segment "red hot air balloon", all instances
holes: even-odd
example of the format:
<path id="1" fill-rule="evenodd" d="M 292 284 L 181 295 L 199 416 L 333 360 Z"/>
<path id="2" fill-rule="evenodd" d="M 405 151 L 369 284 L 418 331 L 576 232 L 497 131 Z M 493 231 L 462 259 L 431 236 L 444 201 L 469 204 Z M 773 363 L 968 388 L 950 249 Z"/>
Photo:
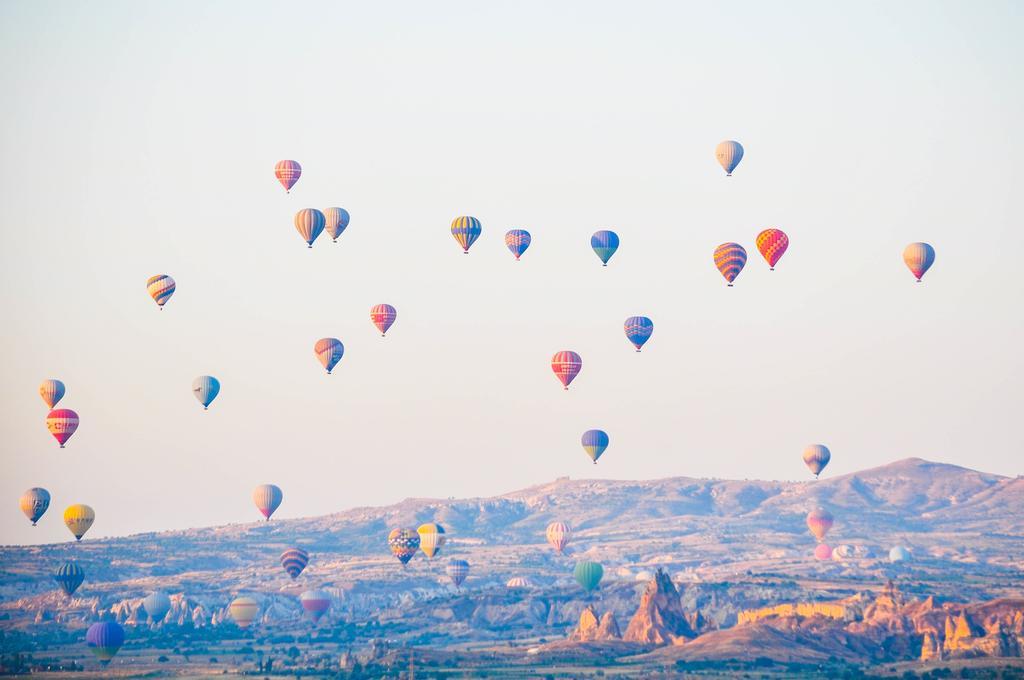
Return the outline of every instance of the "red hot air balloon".
<path id="1" fill-rule="evenodd" d="M 328 611 L 331 605 L 330 595 L 326 592 L 322 590 L 312 590 L 301 593 L 300 597 L 300 602 L 303 609 L 313 622 L 318 622 L 321 617 Z"/>
<path id="2" fill-rule="evenodd" d="M 776 265 L 788 248 L 789 242 L 788 236 L 781 230 L 774 228 L 770 228 L 760 232 L 756 238 L 756 245 L 759 251 L 769 265 L 773 271 Z"/>
<path id="3" fill-rule="evenodd" d="M 79 419 L 78 415 L 75 411 L 64 408 L 51 410 L 46 419 L 46 424 L 48 429 L 54 438 L 58 441 L 60 448 L 64 448 L 65 444 L 76 431 L 79 425 Z"/>
<path id="4" fill-rule="evenodd" d="M 582 367 L 582 359 L 578 353 L 571 351 L 560 351 L 555 354 L 551 361 L 551 367 L 556 376 L 563 385 L 564 389 L 568 390 L 570 384 L 579 373 Z"/>
<path id="5" fill-rule="evenodd" d="M 278 180 L 286 190 L 286 193 L 290 193 L 290 190 L 300 178 L 302 170 L 300 165 L 297 161 L 291 160 L 281 160 L 275 166 L 275 175 Z"/>

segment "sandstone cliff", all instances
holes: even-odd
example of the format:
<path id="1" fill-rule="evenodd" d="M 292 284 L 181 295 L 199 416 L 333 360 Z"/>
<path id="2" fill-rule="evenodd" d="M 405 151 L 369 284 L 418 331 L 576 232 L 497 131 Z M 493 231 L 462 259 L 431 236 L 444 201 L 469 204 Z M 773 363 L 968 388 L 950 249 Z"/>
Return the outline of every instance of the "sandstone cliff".
<path id="1" fill-rule="evenodd" d="M 639 608 L 632 618 L 623 637 L 624 641 L 658 644 L 677 644 L 695 638 L 696 634 L 691 627 L 682 608 L 680 594 L 666 572 L 659 569 L 647 586 L 641 597 Z"/>

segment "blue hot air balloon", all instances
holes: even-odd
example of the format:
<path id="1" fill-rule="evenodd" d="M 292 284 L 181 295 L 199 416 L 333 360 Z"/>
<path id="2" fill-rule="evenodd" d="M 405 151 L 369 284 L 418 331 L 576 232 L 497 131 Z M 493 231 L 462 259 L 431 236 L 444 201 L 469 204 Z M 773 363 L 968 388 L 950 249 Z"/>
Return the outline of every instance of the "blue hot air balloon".
<path id="1" fill-rule="evenodd" d="M 192 390 L 196 398 L 203 406 L 205 411 L 208 407 L 218 395 L 220 390 L 220 384 L 218 379 L 212 376 L 199 376 L 193 381 Z"/>
<path id="2" fill-rule="evenodd" d="M 636 352 L 640 352 L 642 347 L 652 335 L 654 328 L 653 322 L 648 317 L 640 316 L 633 316 L 626 319 L 624 326 L 625 333 L 628 340 L 636 347 Z"/>
<path id="3" fill-rule="evenodd" d="M 619 246 L 619 237 L 615 232 L 607 230 L 601 230 L 594 233 L 591 238 L 591 246 L 602 262 L 605 267 L 608 262 Z"/>
<path id="4" fill-rule="evenodd" d="M 607 433 L 602 430 L 596 429 L 591 429 L 583 433 L 581 443 L 587 454 L 591 458 L 595 465 L 609 444 L 609 437 Z"/>

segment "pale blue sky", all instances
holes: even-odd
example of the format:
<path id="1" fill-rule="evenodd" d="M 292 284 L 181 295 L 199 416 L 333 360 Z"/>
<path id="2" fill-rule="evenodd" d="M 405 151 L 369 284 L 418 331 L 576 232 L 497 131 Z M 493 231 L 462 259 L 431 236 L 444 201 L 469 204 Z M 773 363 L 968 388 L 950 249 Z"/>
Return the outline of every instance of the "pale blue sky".
<path id="1" fill-rule="evenodd" d="M 820 440 L 834 451 L 829 476 L 913 455 L 1011 475 L 1021 473 L 1022 282 L 1018 273 L 1022 136 L 1022 9 L 1013 2 L 705 3 L 80 3 L 21 1 L 0 4 L 0 141 L 0 188 L 2 333 L 0 543 L 67 540 L 60 516 L 70 502 L 89 503 L 98 513 L 90 537 L 258 519 L 251 487 L 271 480 L 284 488 L 283 518 L 421 496 L 491 495 L 566 475 L 642 479 L 675 475 L 804 479 L 801 447 Z M 46 430 L 37 385 L 45 377 L 61 377 L 83 425 L 62 452 Z M 309 252 L 291 225 L 296 209 L 346 206 L 353 222 L 336 246 L 323 236 Z M 727 289 L 711 261 L 716 244 L 741 241 L 752 255 L 735 288 Z M 793 244 L 773 274 L 753 249 L 754 235 L 768 225 L 785 229 Z M 903 246 L 919 239 L 934 244 L 939 257 L 922 285 L 916 285 L 900 259 Z M 21 491 L 36 484 L 53 492 L 53 507 L 34 530 L 16 508 Z M 562 392 L 547 363 L 559 349 L 576 349 L 586 364 L 569 393 Z M 447 230 L 451 218 L 464 213 L 481 218 L 484 234 L 465 258 Z M 318 337 L 341 337 L 347 354 L 333 376 L 325 376 L 311 350 Z M 622 321 L 634 313 L 653 317 L 655 336 L 638 356 L 623 336 Z M 603 226 L 617 230 L 623 245 L 606 270 L 589 249 L 589 234 Z M 156 272 L 174 275 L 179 290 L 161 314 L 145 292 L 145 280 Z M 591 426 L 607 429 L 613 442 L 596 469 L 581 451 L 579 435 Z M 222 379 L 222 394 L 206 414 L 190 394 L 192 378 L 206 372 Z M 715 164 L 715 144 L 740 139 L 748 154 L 731 180 Z M 284 157 L 300 160 L 305 174 L 289 197 L 273 179 L 273 164 Z M 395 304 L 400 318 L 384 341 L 371 326 L 367 312 L 378 301 Z M 535 243 L 517 264 L 501 237 L 512 226 L 530 229 Z"/>

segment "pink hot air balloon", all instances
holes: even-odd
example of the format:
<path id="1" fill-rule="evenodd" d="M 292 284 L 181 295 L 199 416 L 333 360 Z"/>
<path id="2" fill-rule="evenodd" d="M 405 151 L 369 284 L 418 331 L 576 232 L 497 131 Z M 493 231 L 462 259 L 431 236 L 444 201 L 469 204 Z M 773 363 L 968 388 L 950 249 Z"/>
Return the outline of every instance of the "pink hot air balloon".
<path id="1" fill-rule="evenodd" d="M 321 617 L 329 610 L 331 603 L 330 595 L 326 592 L 322 590 L 312 590 L 301 593 L 300 597 L 300 602 L 304 611 L 314 622 L 318 622 Z"/>
<path id="2" fill-rule="evenodd" d="M 831 560 L 832 556 L 832 548 L 828 545 L 824 543 L 819 543 L 816 547 L 813 554 L 815 558 L 821 561 Z"/>
<path id="3" fill-rule="evenodd" d="M 302 170 L 300 165 L 297 161 L 291 160 L 281 160 L 275 166 L 275 175 L 278 180 L 286 190 L 286 192 L 290 192 L 290 190 L 300 178 Z"/>
<path id="4" fill-rule="evenodd" d="M 819 507 L 813 510 L 807 515 L 806 522 L 810 531 L 820 543 L 823 541 L 826 535 L 832 527 L 834 522 L 833 516 L 828 510 Z"/>
<path id="5" fill-rule="evenodd" d="M 76 431 L 79 424 L 79 419 L 78 415 L 75 411 L 68 409 L 55 409 L 50 411 L 46 419 L 46 426 L 54 438 L 58 441 L 60 448 L 64 448 L 65 444 Z"/>
<path id="6" fill-rule="evenodd" d="M 397 318 L 397 311 L 391 304 L 378 304 L 371 309 L 370 316 L 372 322 L 381 333 L 382 337 L 386 337 L 386 333 Z"/>
<path id="7" fill-rule="evenodd" d="M 571 351 L 560 351 L 555 354 L 551 361 L 551 367 L 556 376 L 563 385 L 564 389 L 568 390 L 570 384 L 580 372 L 582 365 L 582 359 L 578 353 Z"/>

